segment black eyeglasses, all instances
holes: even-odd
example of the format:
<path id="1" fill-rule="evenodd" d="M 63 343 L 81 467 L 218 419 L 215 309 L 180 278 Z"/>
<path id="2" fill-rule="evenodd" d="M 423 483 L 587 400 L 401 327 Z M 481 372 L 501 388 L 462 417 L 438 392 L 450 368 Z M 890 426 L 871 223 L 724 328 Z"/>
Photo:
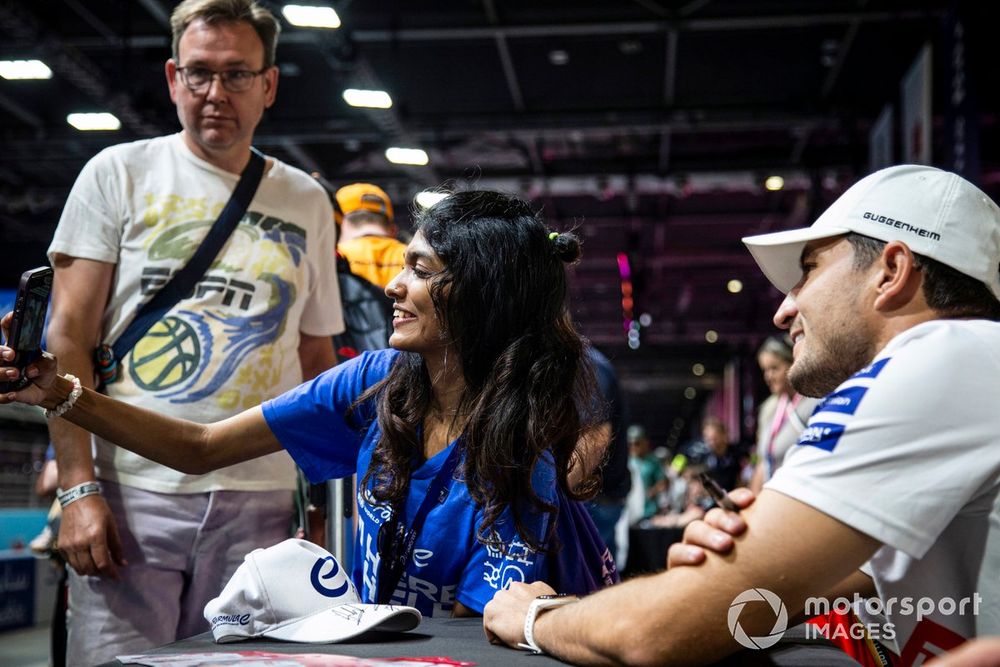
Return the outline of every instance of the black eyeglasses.
<path id="1" fill-rule="evenodd" d="M 203 67 L 178 67 L 177 71 L 186 87 L 193 92 L 198 93 L 206 92 L 215 76 L 218 76 L 224 89 L 229 92 L 244 92 L 251 87 L 256 77 L 267 71 L 271 67 L 265 67 L 257 71 L 237 69 L 232 69 L 219 72 Z"/>

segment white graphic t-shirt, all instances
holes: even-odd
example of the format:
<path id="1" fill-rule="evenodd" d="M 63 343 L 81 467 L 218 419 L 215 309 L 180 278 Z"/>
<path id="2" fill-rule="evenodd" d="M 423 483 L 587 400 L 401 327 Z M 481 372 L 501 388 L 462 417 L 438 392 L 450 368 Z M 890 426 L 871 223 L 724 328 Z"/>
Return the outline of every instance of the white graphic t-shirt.
<path id="1" fill-rule="evenodd" d="M 904 664 L 917 664 L 974 636 L 1000 633 L 1000 374 L 1000 322 L 939 320 L 915 326 L 894 338 L 869 366 L 839 386 L 817 409 L 798 442 L 767 486 L 808 504 L 884 543 L 864 568 L 871 573 Z"/>
<path id="2" fill-rule="evenodd" d="M 323 337 L 343 330 L 334 258 L 335 230 L 328 196 L 309 175 L 273 159 L 246 213 L 197 287 L 150 329 L 120 363 L 120 380 L 107 386 L 108 395 L 152 410 L 201 422 L 219 421 L 273 397 L 303 381 L 298 353 L 300 333 Z M 103 319 L 103 342 L 113 343 L 129 325 L 137 309 L 185 265 L 228 201 L 239 177 L 195 157 L 177 134 L 110 147 L 89 161 L 73 186 L 48 253 L 51 259 L 55 253 L 117 264 L 111 293 Z M 215 490 L 273 490 L 294 488 L 294 466 L 286 453 L 278 453 L 201 476 L 184 475 L 95 437 L 98 477 L 157 492 L 188 493 Z"/>

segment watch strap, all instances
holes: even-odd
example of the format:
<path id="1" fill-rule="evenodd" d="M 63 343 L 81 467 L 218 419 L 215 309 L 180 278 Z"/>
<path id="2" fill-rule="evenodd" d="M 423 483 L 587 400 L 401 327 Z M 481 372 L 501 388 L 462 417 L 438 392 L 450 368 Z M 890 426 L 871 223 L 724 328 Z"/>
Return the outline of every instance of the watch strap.
<path id="1" fill-rule="evenodd" d="M 566 594 L 558 595 L 545 595 L 535 598 L 530 604 L 525 619 L 523 632 L 526 641 L 518 644 L 518 648 L 528 650 L 535 654 L 544 654 L 543 650 L 536 642 L 534 638 L 534 626 L 538 616 L 544 611 L 579 601 L 578 597 Z"/>

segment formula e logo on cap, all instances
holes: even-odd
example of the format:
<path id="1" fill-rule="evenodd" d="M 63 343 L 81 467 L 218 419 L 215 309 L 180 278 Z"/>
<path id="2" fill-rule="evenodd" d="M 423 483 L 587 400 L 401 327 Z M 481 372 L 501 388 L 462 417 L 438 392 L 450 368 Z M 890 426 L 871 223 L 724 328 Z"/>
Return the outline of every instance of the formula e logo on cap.
<path id="1" fill-rule="evenodd" d="M 780 598 L 774 593 L 766 589 L 754 588 L 742 592 L 732 602 L 728 612 L 728 627 L 732 636 L 741 646 L 751 649 L 765 649 L 771 647 L 779 641 L 787 628 L 788 617 L 786 608 Z M 775 614 L 776 620 L 771 630 L 767 635 L 750 637 L 747 634 L 738 621 L 745 605 L 750 602 L 766 602 Z"/>
<path id="2" fill-rule="evenodd" d="M 312 569 L 310 579 L 311 583 L 315 590 L 326 597 L 335 598 L 339 597 L 346 593 L 350 584 L 346 579 L 342 585 L 332 589 L 326 588 L 320 580 L 321 579 L 325 580 L 332 579 L 340 572 L 340 567 L 334 557 L 329 556 L 317 560 Z M 332 564 L 332 568 L 330 572 L 322 575 L 320 574 L 327 560 Z"/>

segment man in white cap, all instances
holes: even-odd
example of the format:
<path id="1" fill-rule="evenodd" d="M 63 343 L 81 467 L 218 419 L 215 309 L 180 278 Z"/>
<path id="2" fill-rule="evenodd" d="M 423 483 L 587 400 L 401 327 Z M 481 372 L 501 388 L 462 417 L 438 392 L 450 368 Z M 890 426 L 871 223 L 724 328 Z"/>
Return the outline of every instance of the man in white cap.
<path id="1" fill-rule="evenodd" d="M 907 664 L 918 664 L 975 636 L 1000 633 L 1000 409 L 1000 210 L 985 194 L 957 175 L 924 166 L 898 166 L 872 174 L 849 189 L 811 227 L 743 239 L 766 275 L 786 296 L 773 319 L 795 342 L 790 378 L 799 393 L 825 397 L 784 466 L 765 487 L 756 503 L 741 514 L 748 526 L 728 555 L 709 554 L 701 566 L 679 568 L 616 586 L 580 601 L 540 596 L 554 592 L 543 584 L 517 585 L 499 593 L 485 609 L 484 625 L 490 640 L 531 647 L 579 664 L 711 662 L 744 646 L 764 648 L 778 642 L 788 618 L 824 611 L 816 598 L 879 597 L 854 607 L 862 613 L 885 614 L 865 629 Z"/>

